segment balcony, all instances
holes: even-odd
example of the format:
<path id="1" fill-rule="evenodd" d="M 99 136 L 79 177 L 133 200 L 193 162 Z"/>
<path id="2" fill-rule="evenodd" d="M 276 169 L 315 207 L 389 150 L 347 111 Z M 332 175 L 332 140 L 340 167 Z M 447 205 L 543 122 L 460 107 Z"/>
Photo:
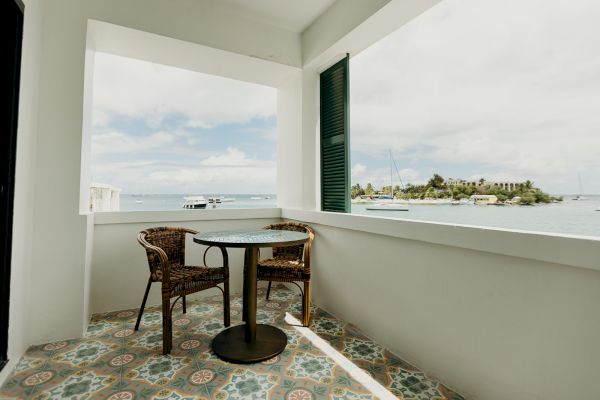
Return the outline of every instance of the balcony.
<path id="1" fill-rule="evenodd" d="M 352 1 L 308 2 L 293 14 L 268 0 L 246 7 L 237 1 L 183 0 L 143 2 L 57 0 L 52 3 L 28 0 L 26 6 L 16 180 L 7 364 L 0 374 L 2 398 L 213 398 L 366 399 L 371 398 L 438 399 L 594 399 L 600 392 L 600 348 L 596 342 L 600 334 L 600 239 L 365 216 L 319 211 L 318 135 L 319 73 L 344 54 L 358 52 L 434 5 L 436 1 Z M 278 207 L 267 209 L 89 213 L 81 200 L 89 183 L 89 68 L 96 49 L 270 85 L 278 89 Z M 221 310 L 216 291 L 191 296 L 187 315 L 176 309 L 173 354 L 161 356 L 157 307 L 146 311 L 141 331 L 130 332 L 145 287 L 148 269 L 144 251 L 135 240 L 139 231 L 154 226 L 184 226 L 202 232 L 233 229 L 257 229 L 286 219 L 307 223 L 317 231 L 313 251 L 313 285 L 314 321 L 310 328 L 297 327 L 300 301 L 294 286 L 278 287 L 271 302 L 264 300 L 264 287 L 259 292 L 259 317 L 285 329 L 290 344 L 280 356 L 264 363 L 242 366 L 221 362 L 209 351 L 210 339 L 221 328 L 214 323 Z M 233 324 L 240 324 L 243 250 L 230 250 Z M 186 256 L 193 263 L 201 260 L 203 247 L 189 241 Z M 158 285 L 150 293 L 148 304 L 154 307 L 161 302 Z M 217 254 L 207 261 L 218 262 Z"/>

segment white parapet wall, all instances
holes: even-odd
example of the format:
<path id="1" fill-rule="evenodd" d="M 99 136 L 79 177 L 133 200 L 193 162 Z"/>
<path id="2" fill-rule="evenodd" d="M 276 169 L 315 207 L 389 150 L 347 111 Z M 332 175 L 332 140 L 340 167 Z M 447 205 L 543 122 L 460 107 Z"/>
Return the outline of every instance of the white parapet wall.
<path id="1" fill-rule="evenodd" d="M 597 399 L 600 392 L 600 320 L 598 309 L 600 302 L 600 238 L 582 238 L 353 215 L 283 209 L 282 218 L 304 221 L 315 228 L 316 236 L 313 249 L 313 300 L 321 307 L 344 320 L 354 324 L 381 344 L 470 399 L 501 400 Z"/>
<path id="2" fill-rule="evenodd" d="M 159 226 L 177 226 L 190 228 L 200 232 L 224 230 L 249 229 L 258 229 L 280 220 L 281 209 L 231 209 L 189 210 L 154 212 L 137 212 L 103 213 L 95 214 L 94 240 L 90 284 L 90 312 L 95 313 L 135 308 L 140 306 L 149 275 L 149 270 L 145 251 L 137 241 L 137 235 L 143 229 Z M 232 294 L 241 292 L 244 249 L 229 249 L 230 279 L 230 287 Z M 201 265 L 205 247 L 194 242 L 189 234 L 186 244 L 186 263 L 193 265 Z M 149 305 L 161 304 L 160 283 L 155 283 L 151 290 L 148 301 Z M 207 263 L 211 266 L 220 266 L 222 260 L 221 253 L 213 248 L 207 255 Z M 190 297 L 219 294 L 218 289 L 212 289 Z M 270 254 L 269 249 L 262 249 L 261 254 L 264 258 Z"/>

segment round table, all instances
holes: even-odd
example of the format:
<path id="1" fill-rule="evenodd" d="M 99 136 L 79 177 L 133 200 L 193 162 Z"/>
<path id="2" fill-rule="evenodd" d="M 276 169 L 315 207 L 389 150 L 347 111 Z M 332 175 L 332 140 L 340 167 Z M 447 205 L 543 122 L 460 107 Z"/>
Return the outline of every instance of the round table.
<path id="1" fill-rule="evenodd" d="M 279 354 L 285 349 L 287 342 L 287 335 L 277 327 L 264 324 L 256 324 L 257 292 L 257 275 L 258 249 L 262 247 L 282 247 L 298 245 L 305 243 L 309 240 L 309 234 L 302 232 L 279 230 L 244 230 L 242 231 L 226 231 L 202 233 L 194 236 L 194 242 L 209 246 L 237 248 L 245 248 L 244 265 L 247 272 L 244 281 L 244 313 L 246 317 L 245 324 L 231 327 L 219 333 L 212 341 L 213 350 L 217 356 L 226 361 L 236 363 L 255 363 L 269 359 Z"/>

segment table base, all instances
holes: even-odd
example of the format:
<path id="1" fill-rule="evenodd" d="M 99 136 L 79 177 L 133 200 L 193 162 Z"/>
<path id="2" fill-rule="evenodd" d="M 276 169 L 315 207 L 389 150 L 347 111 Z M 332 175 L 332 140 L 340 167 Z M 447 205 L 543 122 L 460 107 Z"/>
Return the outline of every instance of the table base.
<path id="1" fill-rule="evenodd" d="M 279 354 L 285 349 L 287 342 L 287 335 L 281 330 L 273 326 L 261 324 L 256 324 L 256 340 L 253 344 L 245 341 L 245 325 L 240 325 L 228 328 L 217 335 L 213 340 L 212 344 L 213 350 L 218 357 L 228 362 L 245 364 L 248 363 L 255 363 L 269 359 Z"/>

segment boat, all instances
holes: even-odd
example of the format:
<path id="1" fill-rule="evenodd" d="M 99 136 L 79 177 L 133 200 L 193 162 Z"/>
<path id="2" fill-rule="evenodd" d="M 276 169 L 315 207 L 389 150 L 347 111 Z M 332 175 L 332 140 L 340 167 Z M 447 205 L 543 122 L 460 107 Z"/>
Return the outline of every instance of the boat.
<path id="1" fill-rule="evenodd" d="M 426 198 L 424 199 L 405 199 L 395 200 L 396 203 L 405 204 L 428 205 L 446 205 L 454 203 L 451 199 L 447 198 L 436 199 L 432 198 Z M 459 200 L 459 204 L 465 204 L 460 201 Z"/>
<path id="2" fill-rule="evenodd" d="M 392 193 L 389 195 L 384 195 L 386 194 L 379 195 L 379 199 L 388 199 L 392 202 L 388 203 L 379 203 L 373 204 L 366 206 L 366 210 L 389 211 L 409 211 L 409 208 L 404 205 L 396 203 L 394 198 L 393 191 L 393 172 L 392 167 L 393 159 L 392 155 L 391 150 L 389 150 L 390 164 L 390 189 Z"/>
<path id="3" fill-rule="evenodd" d="M 262 200 L 271 199 L 271 197 L 269 196 L 254 196 L 249 198 L 252 200 Z"/>
<path id="4" fill-rule="evenodd" d="M 452 200 L 451 203 L 451 205 L 461 205 L 462 203 L 458 200 Z"/>
<path id="5" fill-rule="evenodd" d="M 223 196 L 212 196 L 214 197 L 209 197 L 208 202 L 212 204 L 213 203 L 217 203 L 231 202 L 235 201 L 235 198 L 227 198 Z"/>
<path id="6" fill-rule="evenodd" d="M 141 200 L 135 200 L 135 203 L 138 204 L 143 204 L 143 201 Z"/>
<path id="7" fill-rule="evenodd" d="M 572 200 L 579 201 L 588 200 L 588 198 L 583 195 L 583 188 L 582 184 L 581 175 L 579 174 L 578 173 L 579 190 L 579 194 L 575 196 Z"/>
<path id="8" fill-rule="evenodd" d="M 207 203 L 206 199 L 202 196 L 187 196 L 189 197 L 184 197 L 184 202 L 182 206 L 182 208 L 189 209 L 205 209 L 207 205 Z"/>
<path id="9" fill-rule="evenodd" d="M 370 205 L 365 208 L 368 210 L 392 211 L 409 211 L 409 208 L 400 204 L 394 203 L 380 203 L 376 204 Z"/>

